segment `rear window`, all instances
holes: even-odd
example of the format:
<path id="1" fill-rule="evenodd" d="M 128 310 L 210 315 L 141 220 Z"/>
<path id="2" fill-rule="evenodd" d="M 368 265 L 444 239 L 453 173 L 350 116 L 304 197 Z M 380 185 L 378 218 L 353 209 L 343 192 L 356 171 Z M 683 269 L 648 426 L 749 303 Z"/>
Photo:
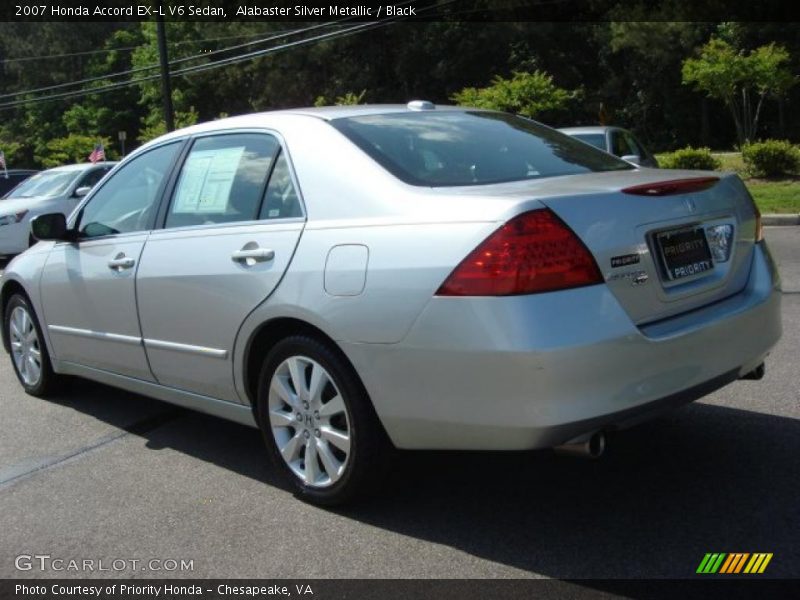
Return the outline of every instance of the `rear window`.
<path id="1" fill-rule="evenodd" d="M 572 137 L 582 141 L 602 150 L 606 151 L 606 138 L 605 134 L 601 133 L 595 134 L 572 134 Z"/>
<path id="2" fill-rule="evenodd" d="M 584 173 L 633 169 L 631 165 L 559 132 L 527 119 L 503 113 L 484 112 L 439 111 L 432 112 L 383 114 L 336 119 L 330 123 L 391 173 L 406 183 L 421 186 L 469 186 Z"/>

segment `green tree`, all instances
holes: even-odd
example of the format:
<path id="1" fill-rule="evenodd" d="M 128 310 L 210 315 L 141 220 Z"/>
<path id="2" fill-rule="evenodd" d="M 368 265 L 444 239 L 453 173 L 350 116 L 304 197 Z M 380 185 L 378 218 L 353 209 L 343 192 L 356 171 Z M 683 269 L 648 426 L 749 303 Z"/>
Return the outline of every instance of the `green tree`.
<path id="1" fill-rule="evenodd" d="M 111 141 L 108 137 L 100 138 L 76 134 L 71 134 L 65 137 L 52 139 L 34 149 L 35 160 L 45 168 L 50 168 L 66 164 L 86 162 L 95 145 L 99 142 L 103 143 L 106 153 L 107 159 L 114 160 L 118 156 L 110 149 Z"/>
<path id="2" fill-rule="evenodd" d="M 140 133 L 136 139 L 140 142 L 145 142 L 166 133 L 166 124 L 163 117 L 161 84 L 159 79 L 145 79 L 154 75 L 158 71 L 150 70 L 137 73 L 132 78 L 138 81 L 139 93 L 139 104 L 143 111 Z M 207 77 L 198 76 L 192 82 L 176 77 L 172 79 L 172 102 L 176 129 L 197 123 L 200 115 L 195 106 L 195 101 L 203 93 L 212 98 L 217 98 Z M 202 45 L 193 41 L 202 38 L 202 29 L 197 29 L 198 24 L 191 22 L 167 23 L 167 36 L 173 45 L 181 45 L 181 51 L 187 55 L 198 54 Z M 144 43 L 133 52 L 132 65 L 136 68 L 143 68 L 158 64 L 159 58 L 157 46 L 156 24 L 151 22 L 142 22 L 140 32 Z M 197 84 L 205 82 L 209 85 L 205 91 L 198 88 Z"/>
<path id="3" fill-rule="evenodd" d="M 684 58 L 708 37 L 713 30 L 713 24 L 688 22 L 668 22 L 666 14 L 642 8 L 630 14 L 627 2 L 615 18 L 624 19 L 606 24 L 598 23 L 594 33 L 598 42 L 595 56 L 596 70 L 602 77 L 596 82 L 587 81 L 588 94 L 596 107 L 602 101 L 612 116 L 611 123 L 633 129 L 647 145 L 662 148 L 680 147 L 689 143 L 706 145 L 710 143 L 711 131 L 706 97 L 699 102 L 691 89 L 681 86 L 681 67 Z M 724 125 L 716 128 L 723 132 Z M 662 10 L 670 10 L 663 5 Z"/>
<path id="4" fill-rule="evenodd" d="M 131 30 L 137 24 L 50 22 L 39 23 L 1 22 L 0 27 L 0 94 L 14 94 L 43 87 L 61 84 L 99 75 L 124 66 L 125 54 L 119 52 L 121 64 L 110 64 L 103 70 L 102 60 L 112 54 L 81 54 L 111 47 L 105 43 L 119 36 L 121 46 L 126 45 L 125 32 Z M 0 139 L 18 144 L 14 164 L 20 167 L 41 166 L 35 157 L 44 155 L 46 142 L 75 132 L 93 137 L 103 134 L 113 135 L 114 130 L 108 131 L 102 124 L 103 119 L 96 119 L 85 110 L 81 120 L 72 120 L 69 124 L 82 129 L 71 131 L 65 121 L 73 106 L 92 106 L 91 97 L 79 97 L 40 102 L 39 100 L 66 90 L 57 89 L 37 93 L 3 97 L 1 104 L 36 99 L 35 103 L 3 108 L 0 112 Z M 126 103 L 120 92 L 97 97 L 96 105 L 104 104 L 108 107 L 124 107 Z M 44 54 L 54 56 L 30 60 L 26 58 Z M 116 111 L 112 108 L 105 113 L 112 116 Z"/>
<path id="5" fill-rule="evenodd" d="M 365 89 L 359 93 L 351 92 L 347 92 L 343 95 L 337 96 L 333 104 L 338 106 L 351 105 L 358 105 L 363 103 L 367 90 Z M 315 99 L 314 106 L 320 107 L 329 105 L 329 101 L 326 96 L 320 95 Z"/>
<path id="6" fill-rule="evenodd" d="M 452 95 L 451 99 L 459 105 L 511 112 L 533 118 L 542 113 L 557 111 L 565 108 L 570 101 L 579 93 L 575 91 L 570 92 L 555 85 L 552 76 L 540 70 L 532 72 L 514 72 L 511 78 L 495 77 L 490 86 L 483 88 L 467 87 Z"/>
<path id="7" fill-rule="evenodd" d="M 684 61 L 682 71 L 683 83 L 689 85 L 713 98 L 723 101 L 728 108 L 733 118 L 740 146 L 755 139 L 763 103 L 768 96 L 781 97 L 797 82 L 789 69 L 789 54 L 786 49 L 773 43 L 759 47 L 746 54 L 736 49 L 724 40 L 714 37 L 702 47 L 698 58 L 689 58 Z"/>

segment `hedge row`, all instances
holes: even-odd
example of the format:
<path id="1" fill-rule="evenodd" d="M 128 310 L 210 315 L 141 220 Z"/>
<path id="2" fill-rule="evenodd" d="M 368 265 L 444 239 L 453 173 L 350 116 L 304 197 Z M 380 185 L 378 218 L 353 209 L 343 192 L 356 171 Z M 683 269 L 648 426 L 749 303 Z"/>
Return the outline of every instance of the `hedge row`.
<path id="1" fill-rule="evenodd" d="M 742 158 L 745 166 L 750 175 L 758 177 L 773 177 L 797 174 L 800 170 L 800 148 L 787 141 L 779 140 L 766 140 L 745 145 L 742 149 Z M 665 155 L 660 158 L 660 164 L 661 168 L 674 169 L 717 170 L 721 168 L 721 162 L 713 156 L 709 148 L 697 148 L 687 147 Z"/>

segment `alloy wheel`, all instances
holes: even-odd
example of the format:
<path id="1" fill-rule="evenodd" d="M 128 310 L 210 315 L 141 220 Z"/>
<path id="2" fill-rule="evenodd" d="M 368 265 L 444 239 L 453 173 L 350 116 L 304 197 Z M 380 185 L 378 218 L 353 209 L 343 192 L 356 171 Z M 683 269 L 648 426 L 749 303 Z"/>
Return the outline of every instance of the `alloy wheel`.
<path id="1" fill-rule="evenodd" d="M 292 356 L 281 362 L 271 377 L 268 399 L 269 420 L 273 436 L 280 454 L 293 473 L 307 486 L 321 488 L 333 485 L 344 475 L 351 452 L 351 425 L 345 401 L 332 377 L 324 367 L 310 358 L 302 356 Z"/>
<path id="2" fill-rule="evenodd" d="M 9 330 L 12 355 L 18 372 L 22 380 L 27 386 L 34 387 L 39 383 L 42 373 L 42 364 L 41 345 L 35 325 L 31 316 L 23 306 L 16 306 L 12 311 L 9 321 Z"/>

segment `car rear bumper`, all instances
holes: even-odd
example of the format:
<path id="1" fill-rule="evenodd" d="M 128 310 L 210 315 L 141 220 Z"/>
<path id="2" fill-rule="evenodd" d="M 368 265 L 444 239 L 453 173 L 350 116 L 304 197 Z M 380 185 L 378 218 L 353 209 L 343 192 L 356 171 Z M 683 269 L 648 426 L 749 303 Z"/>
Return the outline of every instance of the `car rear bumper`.
<path id="1" fill-rule="evenodd" d="M 554 446 L 595 430 L 625 426 L 667 407 L 695 400 L 755 369 L 781 336 L 779 279 L 765 244 L 755 248 L 749 282 L 740 293 L 692 312 L 641 327 L 634 325 L 605 284 L 548 294 L 497 298 L 432 298 L 403 342 L 395 344 L 346 344 L 342 345 L 361 375 L 390 438 L 400 448 L 435 449 L 514 450 Z"/>

